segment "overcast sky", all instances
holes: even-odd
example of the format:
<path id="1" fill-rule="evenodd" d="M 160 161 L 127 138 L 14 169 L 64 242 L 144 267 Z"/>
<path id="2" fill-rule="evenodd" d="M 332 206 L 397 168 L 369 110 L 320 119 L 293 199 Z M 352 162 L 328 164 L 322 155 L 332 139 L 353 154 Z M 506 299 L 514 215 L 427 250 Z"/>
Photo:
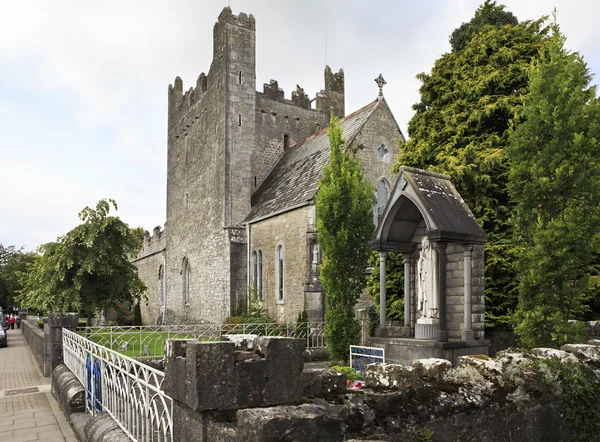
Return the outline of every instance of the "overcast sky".
<path id="1" fill-rule="evenodd" d="M 298 83 L 312 98 L 323 86 L 323 68 L 327 62 L 334 71 L 345 69 L 347 114 L 375 99 L 378 90 L 373 80 L 380 72 L 388 82 L 383 91 L 404 133 L 412 112 L 411 105 L 418 100 L 417 72 L 429 71 L 437 58 L 449 50 L 448 37 L 452 30 L 471 18 L 480 1 L 460 0 L 399 1 L 334 0 L 128 1 L 21 1 L 3 2 L 0 18 L 0 243 L 33 249 L 45 242 L 52 241 L 78 224 L 77 212 L 105 197 L 116 199 L 119 205 L 118 215 L 132 226 L 141 226 L 148 230 L 165 222 L 166 204 L 166 151 L 167 88 L 177 75 L 182 77 L 185 90 L 194 85 L 200 72 L 208 72 L 212 51 L 212 28 L 221 10 L 230 3 L 233 13 L 252 13 L 256 19 L 257 90 L 272 78 L 278 80 L 288 99 Z M 600 72 L 600 2 L 578 0 L 510 1 L 504 3 L 521 20 L 534 19 L 558 9 L 560 27 L 567 37 L 567 46 L 582 53 L 594 73 Z"/>

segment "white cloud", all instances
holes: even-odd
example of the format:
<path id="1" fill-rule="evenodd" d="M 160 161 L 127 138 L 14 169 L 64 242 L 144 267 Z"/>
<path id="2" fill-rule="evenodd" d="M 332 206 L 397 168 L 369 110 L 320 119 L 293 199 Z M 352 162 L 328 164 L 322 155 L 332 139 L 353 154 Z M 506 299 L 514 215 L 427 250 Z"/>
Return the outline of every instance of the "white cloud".
<path id="1" fill-rule="evenodd" d="M 42 1 L 5 2 L 0 20 L 0 163 L 4 172 L 0 177 L 0 242 L 24 244 L 30 249 L 73 227 L 79 210 L 105 196 L 118 200 L 121 218 L 149 229 L 164 222 L 166 186 L 166 88 L 178 74 L 184 81 L 184 90 L 194 84 L 199 73 L 208 71 L 212 56 L 212 29 L 224 3 L 211 1 L 108 1 L 100 2 L 65 0 L 52 2 Z M 436 58 L 449 49 L 448 37 L 452 30 L 471 17 L 479 2 L 473 0 L 416 2 L 343 0 L 288 2 L 272 0 L 231 0 L 232 11 L 253 13 L 257 21 L 257 89 L 274 77 L 288 96 L 298 83 L 312 96 L 323 87 L 323 69 L 326 61 L 335 71 L 343 66 L 346 76 L 346 101 L 348 113 L 374 99 L 378 91 L 373 80 L 381 71 L 388 82 L 384 92 L 403 130 L 412 114 L 411 105 L 419 99 L 415 74 L 430 70 Z M 509 1 L 505 2 L 520 19 L 537 18 L 557 7 L 559 21 L 571 48 L 582 51 L 593 70 L 600 70 L 600 55 L 597 50 L 600 29 L 595 23 L 600 7 L 591 1 Z"/>

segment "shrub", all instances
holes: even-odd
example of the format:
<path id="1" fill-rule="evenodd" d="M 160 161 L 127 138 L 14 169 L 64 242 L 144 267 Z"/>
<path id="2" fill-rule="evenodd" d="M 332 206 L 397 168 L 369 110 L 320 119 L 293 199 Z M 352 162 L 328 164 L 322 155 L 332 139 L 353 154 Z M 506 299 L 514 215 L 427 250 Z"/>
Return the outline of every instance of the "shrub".
<path id="1" fill-rule="evenodd" d="M 142 320 L 141 309 L 140 304 L 138 301 L 135 305 L 134 310 L 133 326 L 139 326 L 143 325 Z"/>

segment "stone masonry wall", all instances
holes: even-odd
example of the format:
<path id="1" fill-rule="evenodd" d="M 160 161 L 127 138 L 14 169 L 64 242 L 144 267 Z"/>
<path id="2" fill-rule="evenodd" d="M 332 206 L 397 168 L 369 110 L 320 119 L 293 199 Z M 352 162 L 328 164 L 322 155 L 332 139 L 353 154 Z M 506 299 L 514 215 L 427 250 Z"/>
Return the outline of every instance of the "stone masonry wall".
<path id="1" fill-rule="evenodd" d="M 265 85 L 265 91 L 256 93 L 257 102 L 256 113 L 256 149 L 252 156 L 252 190 L 257 189 L 284 152 L 284 135 L 288 135 L 288 148 L 292 146 L 329 125 L 329 114 L 327 113 L 301 107 L 283 98 L 283 91 L 280 91 L 280 99 L 273 99 L 272 94 L 268 95 L 271 89 L 278 86 L 276 82 L 271 85 Z"/>
<path id="2" fill-rule="evenodd" d="M 399 151 L 398 140 L 404 140 L 404 137 L 397 126 L 393 116 L 384 100 L 371 115 L 356 138 L 352 146 L 358 152 L 357 157 L 361 161 L 365 179 L 375 187 L 383 177 L 386 179 L 390 187 L 395 184 L 398 174 L 393 172 L 392 169 Z M 389 150 L 388 162 L 379 160 L 377 150 L 383 143 Z"/>
<path id="3" fill-rule="evenodd" d="M 447 316 L 449 336 L 450 339 L 460 339 L 464 324 L 464 249 L 462 245 L 456 244 L 449 244 L 447 248 Z M 475 339 L 484 339 L 484 264 L 483 245 L 475 245 L 472 250 L 471 267 L 472 301 L 472 327 Z"/>
<path id="4" fill-rule="evenodd" d="M 306 278 L 307 231 L 309 216 L 309 207 L 306 206 L 253 224 L 251 232 L 251 251 L 262 249 L 263 255 L 263 307 L 266 312 L 281 322 L 295 322 L 299 312 L 305 308 L 304 301 L 304 285 Z M 284 253 L 284 279 L 286 283 L 284 290 L 284 300 L 281 304 L 277 302 L 276 282 L 276 251 L 279 244 L 283 245 Z"/>
<path id="5" fill-rule="evenodd" d="M 137 258 L 132 261 L 138 270 L 138 274 L 147 287 L 145 294 L 146 299 L 142 298 L 141 303 L 140 302 L 143 323 L 148 325 L 157 324 L 161 312 L 160 287 L 163 283 L 163 291 L 165 282 L 164 278 L 165 274 L 166 254 L 166 232 L 159 227 L 155 227 L 152 237 L 147 231 L 144 238 L 143 247 Z M 161 270 L 162 265 L 162 280 L 159 279 L 159 274 Z"/>

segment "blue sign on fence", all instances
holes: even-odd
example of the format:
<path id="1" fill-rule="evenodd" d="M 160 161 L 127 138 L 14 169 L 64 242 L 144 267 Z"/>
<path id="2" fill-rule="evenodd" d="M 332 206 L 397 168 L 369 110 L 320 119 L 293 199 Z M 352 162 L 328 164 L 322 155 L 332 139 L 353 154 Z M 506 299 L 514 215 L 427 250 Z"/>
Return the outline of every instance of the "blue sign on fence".
<path id="1" fill-rule="evenodd" d="M 375 363 L 385 363 L 385 350 L 381 348 L 358 346 L 350 346 L 350 365 L 354 370 L 355 372 L 359 372 L 361 379 L 363 378 L 363 371 L 367 365 Z"/>
<path id="2" fill-rule="evenodd" d="M 101 361 L 95 358 L 88 352 L 86 359 L 86 383 L 87 391 L 86 395 L 87 403 L 87 409 L 91 411 L 94 414 L 102 411 L 102 378 Z"/>

